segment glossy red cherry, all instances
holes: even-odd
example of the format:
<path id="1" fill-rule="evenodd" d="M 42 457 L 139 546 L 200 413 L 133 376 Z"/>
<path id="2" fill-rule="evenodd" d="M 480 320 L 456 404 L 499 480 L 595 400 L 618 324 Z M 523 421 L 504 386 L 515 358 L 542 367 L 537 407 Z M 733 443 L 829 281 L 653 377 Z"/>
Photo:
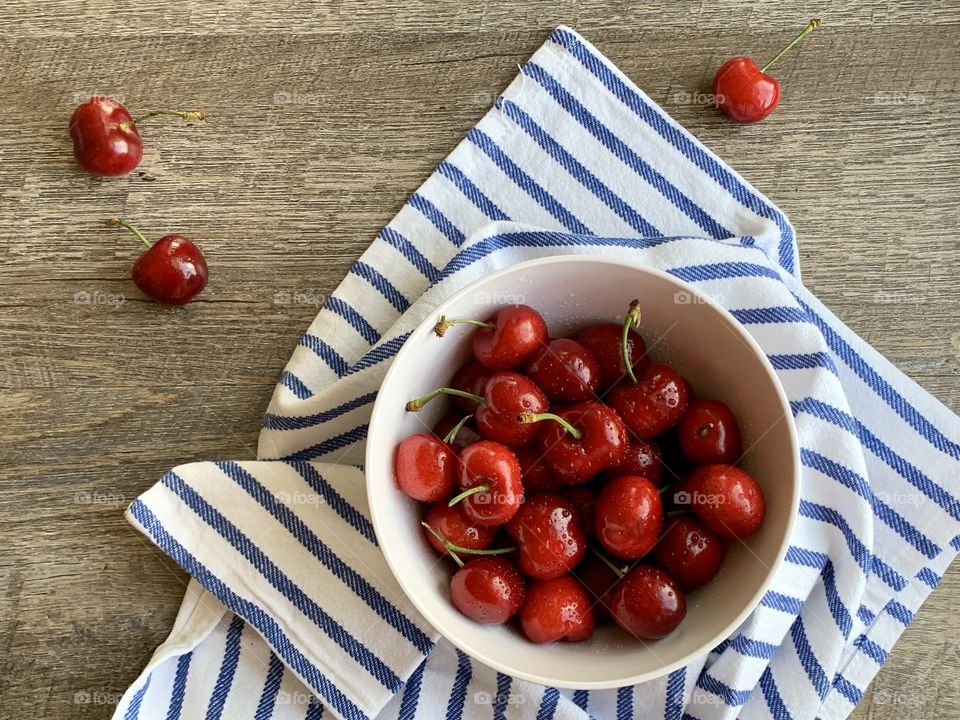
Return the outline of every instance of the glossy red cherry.
<path id="1" fill-rule="evenodd" d="M 608 480 L 623 475 L 636 475 L 644 477 L 658 487 L 663 484 L 664 474 L 664 467 L 659 446 L 654 442 L 637 438 L 631 438 L 624 456 L 620 462 L 603 472 L 603 477 Z"/>
<path id="2" fill-rule="evenodd" d="M 767 69 L 795 44 L 821 24 L 819 20 L 812 20 L 803 31 L 761 68 L 750 58 L 741 56 L 730 59 L 717 71 L 713 81 L 712 90 L 717 106 L 736 123 L 753 123 L 764 119 L 775 109 L 780 99 L 780 86 L 776 79 L 766 74 Z"/>
<path id="3" fill-rule="evenodd" d="M 526 376 L 510 371 L 502 371 L 491 374 L 486 384 L 485 395 L 485 404 L 477 408 L 475 415 L 477 430 L 485 437 L 512 447 L 518 447 L 530 443 L 538 433 L 539 428 L 534 425 L 523 424 L 518 421 L 518 415 L 525 412 L 540 413 L 545 412 L 548 407 L 547 399 L 540 389 Z"/>
<path id="4" fill-rule="evenodd" d="M 610 608 L 615 621 L 622 627 L 637 638 L 653 640 L 664 637 L 674 631 L 686 615 L 686 601 L 683 591 L 671 577 L 660 569 L 647 565 L 638 565 L 628 572 L 617 584 L 611 593 Z"/>
<path id="5" fill-rule="evenodd" d="M 611 617 L 610 604 L 613 590 L 625 571 L 616 571 L 602 560 L 593 552 L 588 552 L 581 563 L 574 569 L 573 574 L 587 590 L 593 605 L 593 609 L 596 615 L 604 617 Z"/>
<path id="6" fill-rule="evenodd" d="M 561 640 L 575 642 L 587 640 L 593 634 L 595 623 L 591 599 L 584 588 L 570 574 L 547 580 L 535 580 L 528 585 L 525 600 L 519 612 L 520 625 L 527 638 L 536 643 L 543 643 Z"/>
<path id="7" fill-rule="evenodd" d="M 515 455 L 506 446 L 492 441 L 484 440 L 466 447 L 460 454 L 459 488 L 462 492 L 450 503 L 462 502 L 466 516 L 478 524 L 490 526 L 504 524 L 515 514 L 523 498 L 523 491 L 520 466 Z"/>
<path id="8" fill-rule="evenodd" d="M 433 435 L 445 440 L 454 448 L 460 450 L 468 445 L 483 439 L 469 418 L 465 423 L 463 417 L 448 413 L 442 417 L 433 428 Z"/>
<path id="9" fill-rule="evenodd" d="M 456 486 L 457 458 L 451 447 L 433 434 L 417 433 L 404 438 L 398 445 L 395 457 L 395 474 L 399 486 L 409 497 L 426 502 L 433 502 L 449 496 Z"/>
<path id="10" fill-rule="evenodd" d="M 578 516 L 570 502 L 564 498 L 556 495 L 537 495 L 526 499 L 506 526 L 507 532 L 517 544 L 517 562 L 526 575 L 539 579 L 550 579 L 566 574 L 581 561 L 586 551 L 586 537 Z"/>
<path id="11" fill-rule="evenodd" d="M 148 248 L 133 265 L 132 274 L 133 281 L 144 294 L 157 302 L 176 305 L 185 304 L 205 288 L 208 278 L 208 266 L 200 249 L 185 237 L 178 235 L 165 235 L 151 245 L 144 235 L 134 226 L 120 219 L 115 218 L 108 221 L 108 225 L 122 226 L 128 229 Z"/>
<path id="12" fill-rule="evenodd" d="M 732 465 L 708 465 L 695 470 L 684 487 L 689 494 L 691 507 L 699 519 L 711 530 L 723 539 L 742 539 L 757 531 L 765 518 L 765 503 L 762 489 L 748 473 Z"/>
<path id="13" fill-rule="evenodd" d="M 524 305 L 511 305 L 496 311 L 492 317 L 485 321 L 440 318 L 435 328 L 436 335 L 442 336 L 451 325 L 462 323 L 478 325 L 473 337 L 473 349 L 475 358 L 484 366 L 492 370 L 503 370 L 521 367 L 533 353 L 549 342 L 547 326 L 541 315 L 531 307 Z"/>
<path id="14" fill-rule="evenodd" d="M 450 382 L 450 387 L 478 396 L 484 396 L 486 385 L 493 372 L 474 360 L 470 360 L 457 370 Z M 474 413 L 479 406 L 477 402 L 468 398 L 460 396 L 451 396 L 451 403 L 456 409 L 464 413 Z"/>
<path id="15" fill-rule="evenodd" d="M 570 402 L 577 402 L 595 399 L 601 380 L 601 369 L 598 361 L 591 351 L 581 344 L 571 339 L 561 338 L 552 340 L 533 354 L 526 364 L 526 373 L 551 401 Z"/>
<path id="16" fill-rule="evenodd" d="M 601 370 L 601 389 L 605 392 L 629 376 L 631 372 L 637 377 L 643 374 L 649 365 L 646 346 L 642 337 L 634 327 L 639 321 L 639 302 L 635 300 L 631 304 L 623 322 L 619 325 L 611 323 L 604 323 L 591 326 L 585 329 L 575 339 L 590 350 L 599 362 Z M 628 369 L 627 358 L 631 364 Z"/>
<path id="17" fill-rule="evenodd" d="M 104 176 L 123 175 L 133 170 L 142 159 L 143 145 L 136 124 L 156 115 L 174 115 L 190 120 L 202 120 L 207 115 L 202 111 L 182 112 L 165 110 L 153 112 L 135 119 L 120 102 L 105 97 L 94 97 L 78 105 L 70 120 L 69 133 L 73 143 L 75 157 L 82 167 L 93 174 Z"/>
<path id="18" fill-rule="evenodd" d="M 497 537 L 498 527 L 479 525 L 464 514 L 463 506 L 458 504 L 451 507 L 445 500 L 430 505 L 423 521 L 446 540 L 455 545 L 475 550 L 484 550 L 489 548 Z M 448 551 L 432 533 L 424 530 L 424 536 L 433 548 L 442 555 L 449 555 Z"/>
<path id="19" fill-rule="evenodd" d="M 564 486 L 553 475 L 544 462 L 543 454 L 539 449 L 533 446 L 526 446 L 513 449 L 521 466 L 522 480 L 525 494 L 554 493 L 558 492 Z"/>
<path id="20" fill-rule="evenodd" d="M 527 414 L 522 418 L 524 422 L 542 422 L 544 426 L 537 439 L 537 445 L 544 455 L 546 464 L 560 482 L 567 484 L 581 484 L 622 459 L 627 447 L 627 430 L 618 415 L 601 402 L 588 402 L 570 406 L 555 413 Z"/>
<path id="21" fill-rule="evenodd" d="M 663 511 L 659 493 L 655 485 L 645 478 L 638 476 L 622 476 L 607 483 L 600 492 L 594 508 L 594 527 L 597 540 L 606 551 L 622 559 L 630 560 L 642 557 L 657 543 L 663 520 Z"/>
<path id="22" fill-rule="evenodd" d="M 720 401 L 705 399 L 695 399 L 689 403 L 688 407 L 677 427 L 677 438 L 684 455 L 695 465 L 721 464 L 734 464 L 740 457 L 742 448 L 739 424 L 729 407 Z"/>
<path id="23" fill-rule="evenodd" d="M 688 592 L 702 586 L 714 578 L 720 569 L 725 553 L 723 541 L 698 520 L 690 516 L 681 516 L 669 520 L 665 531 L 653 550 L 653 558 L 657 565 L 667 572 L 683 590 Z"/>
<path id="24" fill-rule="evenodd" d="M 478 557 L 467 562 L 452 576 L 450 588 L 452 604 L 467 617 L 477 622 L 488 624 L 501 624 L 506 622 L 516 614 L 522 604 L 525 592 L 523 578 L 513 563 L 503 557 Z"/>
<path id="25" fill-rule="evenodd" d="M 624 383 L 615 387 L 609 396 L 609 403 L 617 412 L 634 435 L 642 439 L 650 439 L 662 433 L 677 423 L 685 411 L 691 394 L 687 382 L 675 371 L 666 365 L 652 364 L 644 375 L 639 378 L 637 384 Z"/>

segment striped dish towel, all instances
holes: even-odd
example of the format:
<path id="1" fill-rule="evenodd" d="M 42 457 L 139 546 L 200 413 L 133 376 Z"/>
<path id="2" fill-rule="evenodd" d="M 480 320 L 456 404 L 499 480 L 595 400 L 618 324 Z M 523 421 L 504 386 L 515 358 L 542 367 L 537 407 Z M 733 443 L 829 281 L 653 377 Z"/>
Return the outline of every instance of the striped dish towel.
<path id="1" fill-rule="evenodd" d="M 172 633 L 120 701 L 118 718 L 497 718 L 833 718 L 847 716 L 960 546 L 960 421 L 844 326 L 801 285 L 794 231 L 779 210 L 671 119 L 582 37 L 560 26 L 491 109 L 383 230 L 320 311 L 282 375 L 264 421 L 257 461 L 193 463 L 176 468 L 129 507 L 128 519 L 193 577 Z M 369 520 L 361 465 L 371 406 L 388 365 L 412 328 L 455 290 L 497 268 L 535 257 L 575 253 L 620 257 L 664 269 L 716 297 L 742 322 L 768 355 L 791 401 L 802 449 L 802 503 L 789 553 L 761 604 L 735 634 L 707 655 L 657 681 L 608 691 L 574 691 L 538 686 L 494 672 L 443 641 L 407 602 L 382 558 Z"/>

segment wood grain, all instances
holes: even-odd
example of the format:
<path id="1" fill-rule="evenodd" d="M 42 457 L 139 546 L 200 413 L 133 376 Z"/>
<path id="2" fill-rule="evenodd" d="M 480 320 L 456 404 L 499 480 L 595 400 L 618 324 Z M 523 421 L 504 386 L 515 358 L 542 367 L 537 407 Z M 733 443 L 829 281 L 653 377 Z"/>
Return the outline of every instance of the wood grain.
<path id="1" fill-rule="evenodd" d="M 696 99 L 721 61 L 734 53 L 766 57 L 808 20 L 783 4 L 681 2 L 661 6 L 622 2 L 388 2 L 139 3 L 96 0 L 11 1 L 0 7 L 0 368 L 0 718 L 103 718 L 169 629 L 187 578 L 124 522 L 121 509 L 174 464 L 195 459 L 253 457 L 259 421 L 276 377 L 317 308 L 381 226 L 479 118 L 556 23 L 580 30 L 665 108 L 788 212 L 800 237 L 805 282 L 842 319 L 955 411 L 960 407 L 960 300 L 955 285 L 960 255 L 960 208 L 956 190 L 960 143 L 960 5 L 837 3 L 830 7 L 825 27 L 777 66 L 786 97 L 774 116 L 757 127 L 733 127 Z M 954 608 L 960 573 L 953 569 L 920 612 L 854 714 L 855 718 L 960 718 L 960 622 Z M 159 123 L 144 130 L 148 149 L 139 173 L 111 181 L 92 178 L 75 169 L 64 127 L 76 101 L 96 93 L 121 96 L 136 110 L 168 105 L 206 107 L 212 115 L 204 125 Z M 137 246 L 101 222 L 121 212 L 154 235 L 177 230 L 200 241 L 212 265 L 211 287 L 186 309 L 164 309 L 142 300 L 127 278 Z M 287 291 L 307 296 L 301 304 L 277 304 L 275 295 Z M 74 703 L 77 692 L 99 693 L 100 703 Z"/>

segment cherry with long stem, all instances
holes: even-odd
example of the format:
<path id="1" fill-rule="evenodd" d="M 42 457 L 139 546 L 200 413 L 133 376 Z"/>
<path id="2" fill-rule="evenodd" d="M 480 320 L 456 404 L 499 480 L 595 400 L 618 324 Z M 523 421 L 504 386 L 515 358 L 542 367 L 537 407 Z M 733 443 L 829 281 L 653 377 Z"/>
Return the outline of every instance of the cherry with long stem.
<path id="1" fill-rule="evenodd" d="M 149 248 L 153 245 L 149 241 L 138 228 L 120 218 L 111 218 L 106 221 L 107 226 L 118 226 L 123 227 L 130 231 L 145 247 Z"/>
<path id="2" fill-rule="evenodd" d="M 144 121 L 157 116 L 176 116 L 188 121 L 201 121 L 206 119 L 207 115 L 206 110 L 190 111 L 179 111 L 166 109 L 162 109 L 147 113 L 131 120 L 120 125 L 120 128 L 125 131 L 138 124 Z"/>
<path id="3" fill-rule="evenodd" d="M 821 19 L 812 19 L 803 29 L 798 35 L 785 46 L 772 58 L 764 65 L 760 69 L 761 74 L 765 72 L 782 56 L 799 42 L 807 35 L 822 25 Z"/>
<path id="4" fill-rule="evenodd" d="M 455 440 L 457 435 L 464 426 L 474 415 L 470 414 L 462 418 L 442 439 L 445 444 L 452 444 Z"/>
<path id="5" fill-rule="evenodd" d="M 463 568 L 464 562 L 458 557 L 457 553 L 469 555 L 486 556 L 492 556 L 501 555 L 516 551 L 516 547 L 511 546 L 506 548 L 486 549 L 483 550 L 467 548 L 453 543 L 445 538 L 426 522 L 421 522 L 421 525 L 436 538 L 459 566 Z"/>
<path id="6" fill-rule="evenodd" d="M 486 322 L 474 319 L 448 319 L 442 314 L 434 327 L 434 333 L 439 337 L 443 337 L 446 331 L 455 324 L 467 324 L 492 330 L 496 327 L 493 323 Z"/>
<path id="7" fill-rule="evenodd" d="M 409 401 L 406 405 L 406 410 L 412 412 L 417 412 L 432 400 L 441 395 L 451 395 L 468 399 L 481 405 L 487 405 L 485 398 L 478 395 L 454 388 L 445 387 L 441 387 L 419 398 Z"/>
<path id="8" fill-rule="evenodd" d="M 490 490 L 490 486 L 484 483 L 472 487 L 465 490 L 455 496 L 448 502 L 448 506 L 452 507 L 466 498 L 478 493 L 487 492 Z"/>
<path id="9" fill-rule="evenodd" d="M 522 424 L 528 424 L 543 421 L 554 421 L 561 425 L 574 439 L 579 440 L 582 438 L 582 432 L 565 419 L 557 414 L 547 412 L 541 413 L 524 412 L 517 415 L 517 421 Z"/>
<path id="10" fill-rule="evenodd" d="M 638 380 L 634 372 L 629 350 L 629 330 L 635 326 L 639 326 L 640 316 L 639 304 L 639 299 L 634 299 L 630 304 L 623 323 L 621 341 L 621 351 L 625 368 L 629 377 L 633 384 L 637 384 Z"/>

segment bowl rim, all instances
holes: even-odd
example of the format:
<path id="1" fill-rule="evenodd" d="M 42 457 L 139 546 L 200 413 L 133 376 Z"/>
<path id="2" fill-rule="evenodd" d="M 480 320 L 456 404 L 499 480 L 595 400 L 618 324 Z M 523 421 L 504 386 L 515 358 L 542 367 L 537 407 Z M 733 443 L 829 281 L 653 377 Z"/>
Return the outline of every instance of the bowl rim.
<path id="1" fill-rule="evenodd" d="M 656 679 L 687 665 L 729 637 L 758 606 L 771 585 L 786 556 L 796 524 L 800 500 L 800 458 L 797 431 L 786 393 L 771 363 L 757 342 L 736 318 L 710 296 L 686 281 L 650 265 L 602 255 L 580 254 L 563 254 L 536 258 L 513 264 L 477 278 L 439 303 L 412 331 L 396 355 L 381 382 L 381 386 L 388 384 L 397 370 L 401 356 L 413 345 L 411 341 L 427 332 L 432 332 L 436 317 L 448 307 L 474 291 L 478 285 L 536 266 L 566 263 L 573 261 L 605 264 L 632 269 L 664 279 L 697 298 L 697 303 L 710 305 L 758 358 L 773 386 L 786 422 L 793 466 L 789 488 L 792 494 L 790 511 L 784 533 L 775 557 L 763 581 L 740 612 L 706 642 L 674 661 L 636 675 L 605 680 L 575 682 L 561 681 L 509 666 L 463 643 L 452 633 L 447 632 L 399 571 L 381 533 L 378 509 L 380 494 L 374 493 L 368 470 L 373 467 L 371 438 L 374 434 L 384 395 L 379 392 L 371 411 L 364 462 L 364 478 L 371 520 L 380 550 L 391 572 L 409 601 L 437 633 L 471 658 L 507 675 L 546 686 L 569 689 L 597 690 L 628 686 Z"/>

